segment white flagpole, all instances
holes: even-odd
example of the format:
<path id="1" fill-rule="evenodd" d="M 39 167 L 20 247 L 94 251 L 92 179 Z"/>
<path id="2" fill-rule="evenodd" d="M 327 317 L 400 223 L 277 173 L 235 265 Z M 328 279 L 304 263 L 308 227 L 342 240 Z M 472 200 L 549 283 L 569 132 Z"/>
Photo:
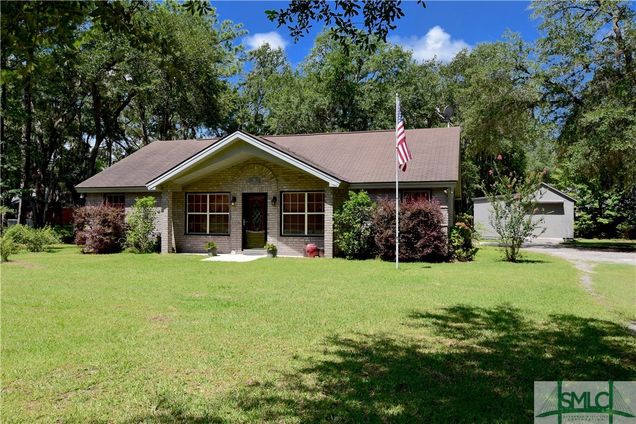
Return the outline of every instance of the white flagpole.
<path id="1" fill-rule="evenodd" d="M 395 250 L 395 264 L 396 270 L 399 269 L 399 183 L 398 185 L 399 177 L 398 168 L 399 160 L 398 162 L 397 141 L 398 115 L 398 108 L 399 100 L 397 92 L 396 95 L 396 122 L 395 129 L 396 127 L 395 142 L 395 176 L 396 180 L 395 191 L 395 209 L 396 213 Z"/>

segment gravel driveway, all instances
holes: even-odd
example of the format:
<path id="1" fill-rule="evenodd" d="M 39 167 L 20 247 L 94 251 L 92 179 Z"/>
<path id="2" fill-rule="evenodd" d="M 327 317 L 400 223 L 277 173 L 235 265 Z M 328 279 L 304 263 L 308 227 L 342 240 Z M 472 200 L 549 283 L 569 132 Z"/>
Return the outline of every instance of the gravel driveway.
<path id="1" fill-rule="evenodd" d="M 597 262 L 621 264 L 636 265 L 636 252 L 599 251 L 599 250 L 582 249 L 563 246 L 528 246 L 524 250 L 553 255 L 574 262 Z"/>

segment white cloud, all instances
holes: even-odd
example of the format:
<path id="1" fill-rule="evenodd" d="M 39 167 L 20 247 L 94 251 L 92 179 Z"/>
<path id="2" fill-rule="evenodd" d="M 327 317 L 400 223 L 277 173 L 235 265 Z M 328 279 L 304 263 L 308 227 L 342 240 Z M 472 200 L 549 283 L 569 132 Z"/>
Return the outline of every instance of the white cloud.
<path id="1" fill-rule="evenodd" d="M 422 37 L 413 36 L 409 37 L 405 37 L 395 36 L 390 38 L 392 42 L 412 51 L 415 59 L 419 61 L 424 61 L 436 58 L 440 61 L 445 62 L 449 62 L 458 53 L 463 49 L 470 49 L 470 45 L 463 40 L 459 39 L 452 39 L 451 35 L 439 26 L 434 26 Z"/>
<path id="2" fill-rule="evenodd" d="M 256 33 L 252 35 L 245 37 L 244 40 L 250 50 L 254 50 L 268 43 L 273 50 L 279 48 L 284 49 L 288 43 L 281 35 L 276 32 L 272 31 L 273 32 L 261 33 Z"/>

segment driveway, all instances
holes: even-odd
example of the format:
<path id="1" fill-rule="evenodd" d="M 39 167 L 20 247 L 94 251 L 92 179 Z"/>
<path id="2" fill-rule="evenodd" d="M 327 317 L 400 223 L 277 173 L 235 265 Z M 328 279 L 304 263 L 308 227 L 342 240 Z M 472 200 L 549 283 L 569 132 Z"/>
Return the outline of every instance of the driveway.
<path id="1" fill-rule="evenodd" d="M 636 265 L 636 252 L 628 252 L 606 251 L 574 248 L 572 247 L 553 245 L 555 246 L 542 245 L 540 246 L 530 246 L 523 249 L 529 251 L 544 253 L 563 258 L 572 262 L 597 262 L 621 264 Z"/>

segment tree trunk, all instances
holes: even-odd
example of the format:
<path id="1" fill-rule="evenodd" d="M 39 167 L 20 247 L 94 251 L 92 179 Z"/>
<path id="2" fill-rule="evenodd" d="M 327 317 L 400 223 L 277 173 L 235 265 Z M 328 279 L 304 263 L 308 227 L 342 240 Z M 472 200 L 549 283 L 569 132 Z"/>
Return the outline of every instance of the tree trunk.
<path id="1" fill-rule="evenodd" d="M 5 116 L 7 108 L 8 99 L 7 98 L 6 79 L 2 79 L 2 85 L 0 88 L 1 92 L 0 105 L 1 109 L 0 118 L 0 142 L 6 142 L 5 134 Z M 0 69 L 6 69 L 7 65 L 6 49 L 1 49 L 0 56 Z"/>
<path id="2" fill-rule="evenodd" d="M 20 174 L 20 196 L 18 210 L 18 223 L 24 223 L 26 219 L 26 207 L 30 202 L 31 195 L 28 191 L 31 181 L 31 146 L 32 140 L 33 118 L 32 85 L 31 75 L 27 75 L 25 79 L 25 84 L 23 89 L 22 106 L 25 112 L 25 120 L 23 124 L 22 134 L 20 146 L 21 161 Z"/>
<path id="3" fill-rule="evenodd" d="M 95 139 L 95 143 L 91 150 L 89 160 L 89 164 L 88 168 L 89 174 L 87 177 L 94 175 L 96 171 L 96 165 L 99 149 L 103 141 L 102 114 L 102 106 L 101 97 L 97 85 L 94 81 L 91 86 L 92 106 L 94 125 Z"/>

